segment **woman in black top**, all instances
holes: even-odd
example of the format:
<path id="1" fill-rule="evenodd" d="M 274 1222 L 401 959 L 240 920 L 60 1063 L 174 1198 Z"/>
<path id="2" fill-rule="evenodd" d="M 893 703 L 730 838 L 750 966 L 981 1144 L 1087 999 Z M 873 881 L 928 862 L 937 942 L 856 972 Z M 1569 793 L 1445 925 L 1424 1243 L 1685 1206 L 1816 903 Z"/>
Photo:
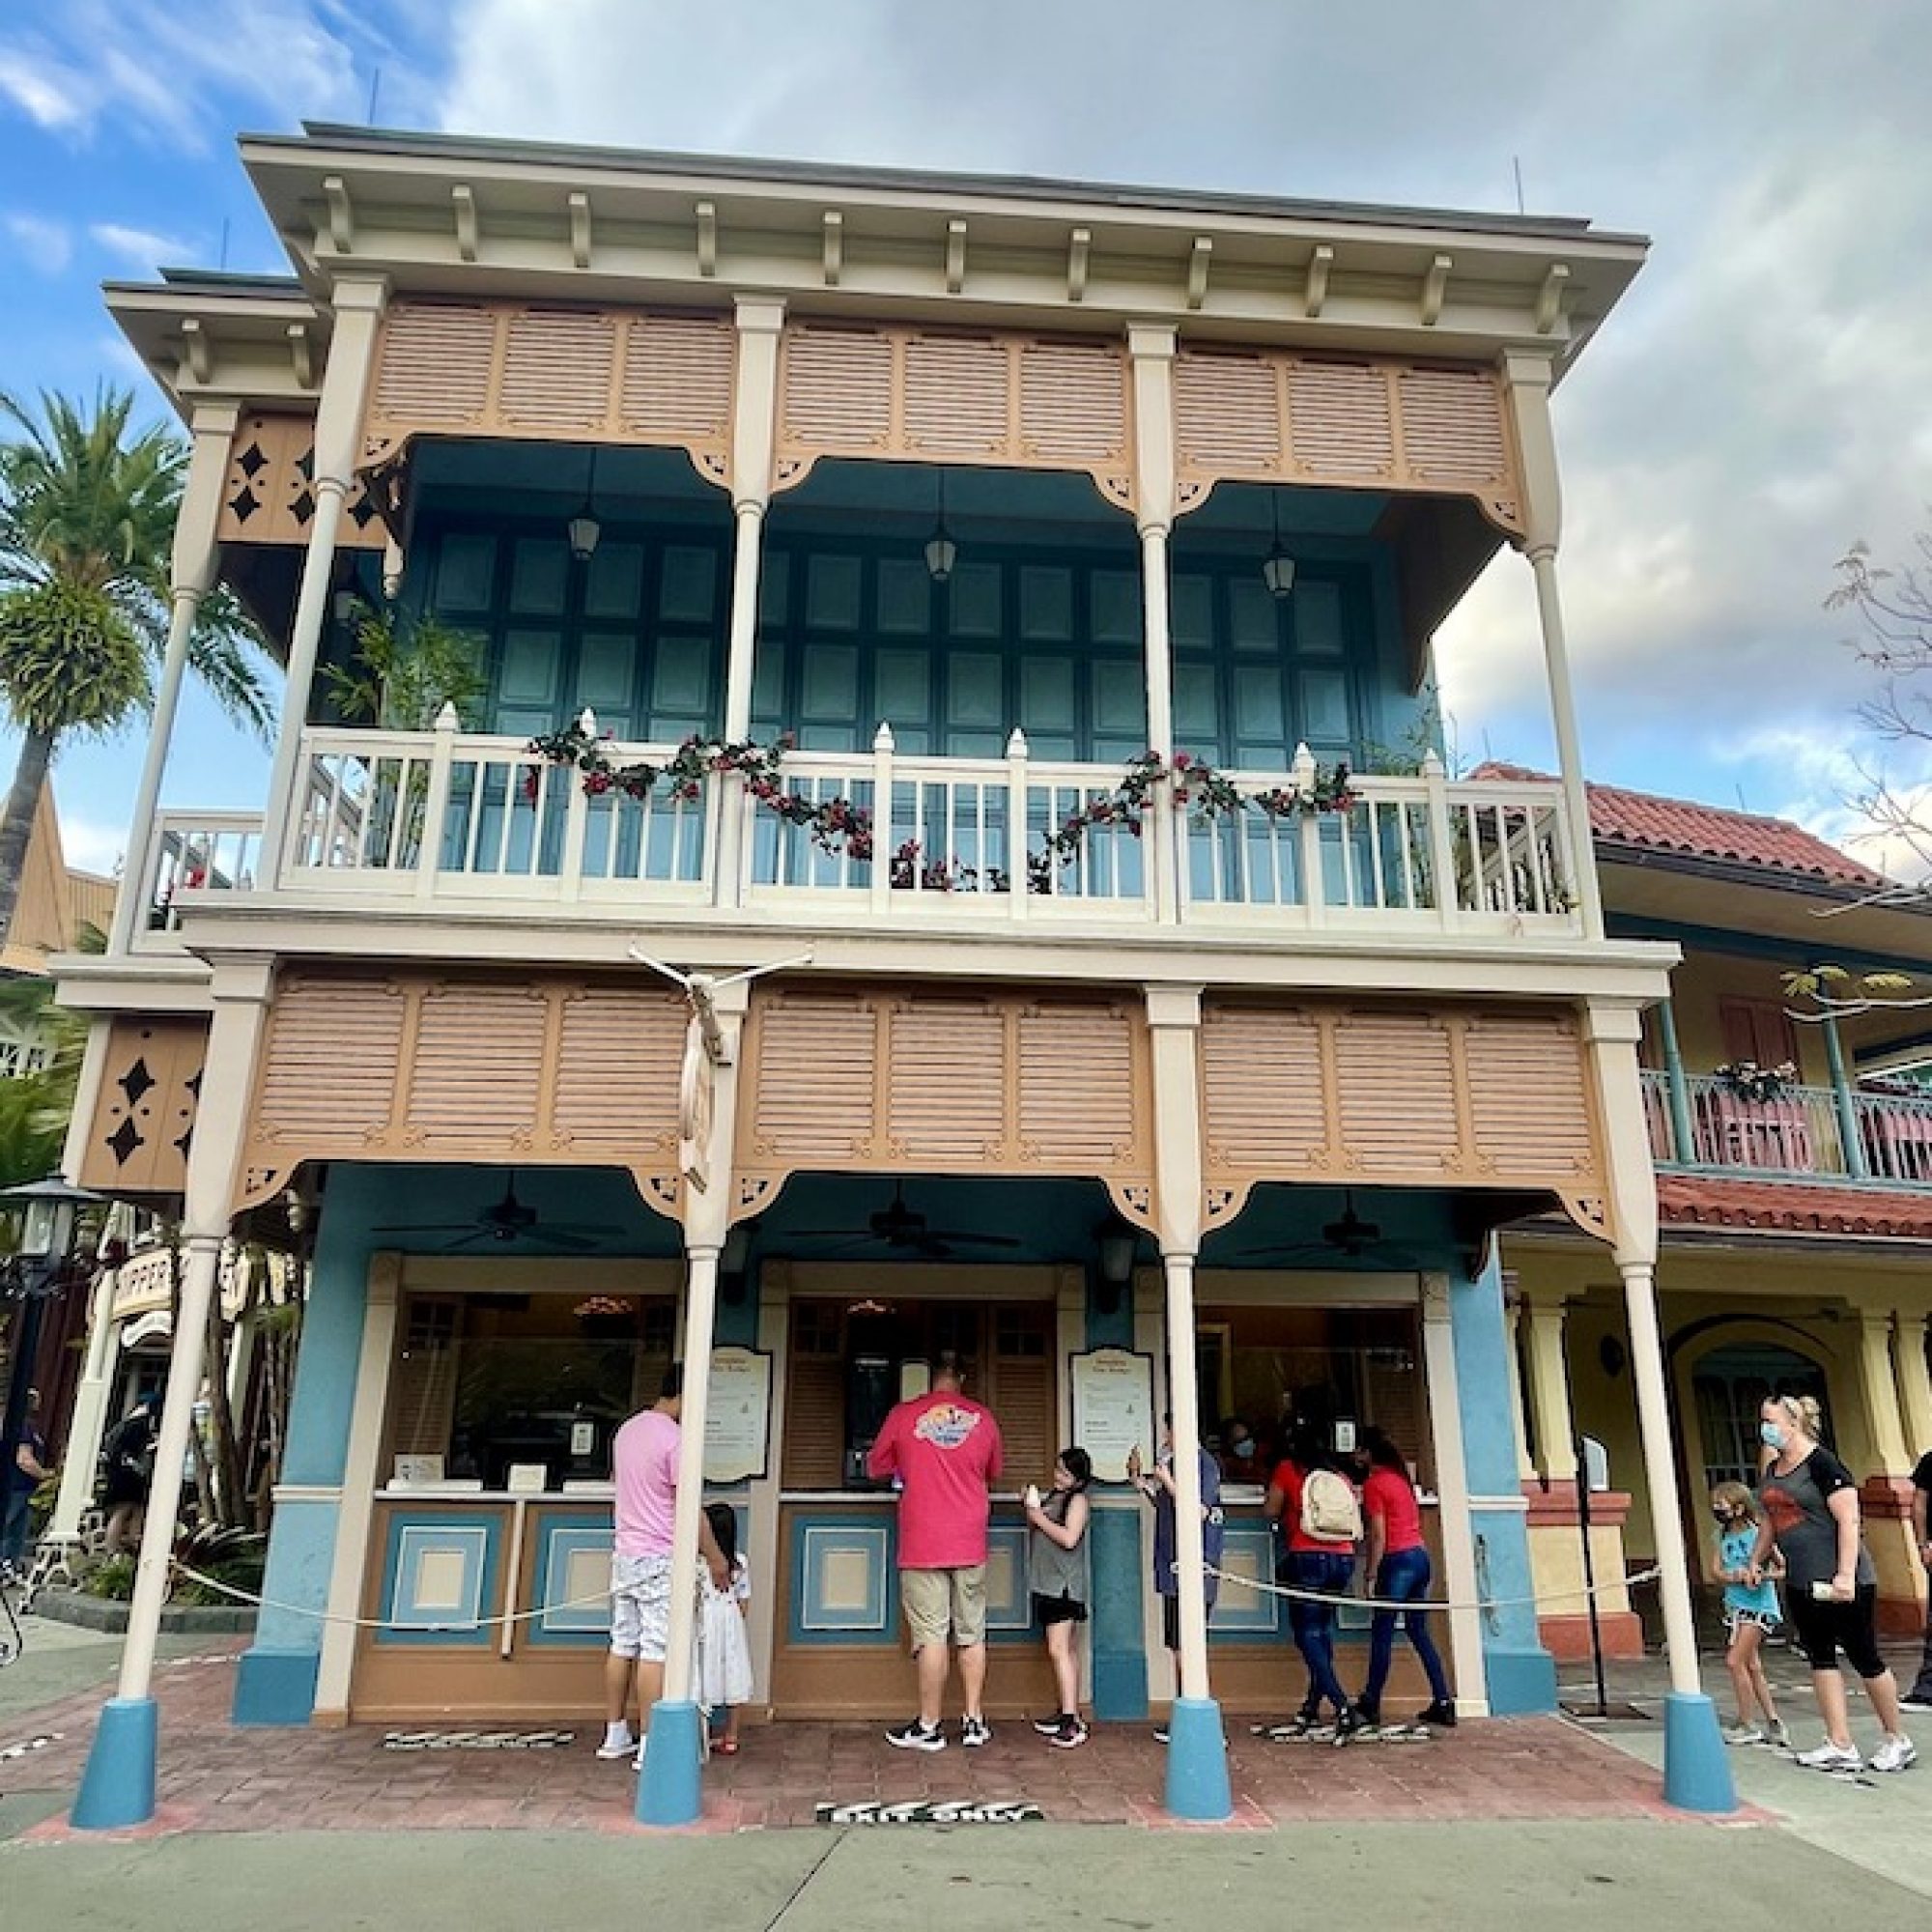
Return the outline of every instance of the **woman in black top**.
<path id="1" fill-rule="evenodd" d="M 1863 1763 L 1850 1734 L 1847 1696 L 1837 1659 L 1841 1649 L 1861 1677 L 1886 1736 L 1871 1761 L 1873 1771 L 1901 1772 L 1916 1759 L 1916 1748 L 1900 1729 L 1897 1689 L 1876 1641 L 1876 1572 L 1862 1541 L 1857 1484 L 1847 1469 L 1818 1439 L 1821 1410 L 1812 1397 L 1773 1396 L 1761 1406 L 1761 1435 L 1772 1455 L 1759 1482 L 1764 1521 L 1746 1581 L 1755 1585 L 1773 1540 L 1786 1565 L 1787 1605 L 1795 1632 L 1812 1668 L 1814 1687 L 1827 1732 L 1826 1744 L 1798 1757 L 1799 1763 L 1820 1770 L 1857 1772 Z"/>

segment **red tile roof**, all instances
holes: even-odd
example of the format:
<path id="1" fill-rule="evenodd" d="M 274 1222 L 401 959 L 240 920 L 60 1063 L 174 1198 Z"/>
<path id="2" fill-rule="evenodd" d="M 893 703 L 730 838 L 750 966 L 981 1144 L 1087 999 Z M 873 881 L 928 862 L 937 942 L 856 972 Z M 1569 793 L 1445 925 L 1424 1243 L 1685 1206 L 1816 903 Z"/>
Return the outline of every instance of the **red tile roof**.
<path id="1" fill-rule="evenodd" d="M 1874 890 L 1888 883 L 1883 876 L 1789 821 L 1592 782 L 1588 786 L 1593 837 L 1601 850 L 1621 847 L 1765 868 L 1837 885 Z M 1487 763 L 1471 774 L 1472 779 L 1545 780 L 1547 775 L 1508 764 Z"/>
<path id="2" fill-rule="evenodd" d="M 1657 1182 L 1661 1216 L 1665 1224 L 1785 1233 L 1932 1240 L 1932 1193 L 1918 1195 L 1820 1184 L 1660 1174 Z"/>

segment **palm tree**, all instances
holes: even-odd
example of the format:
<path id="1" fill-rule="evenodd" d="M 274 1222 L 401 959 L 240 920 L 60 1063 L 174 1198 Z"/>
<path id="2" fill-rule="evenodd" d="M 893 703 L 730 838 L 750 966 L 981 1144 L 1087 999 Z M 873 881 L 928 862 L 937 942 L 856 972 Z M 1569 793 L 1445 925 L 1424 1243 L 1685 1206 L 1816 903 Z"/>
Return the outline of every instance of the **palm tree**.
<path id="1" fill-rule="evenodd" d="M 37 412 L 0 391 L 0 428 L 14 432 L 0 446 L 0 698 L 24 736 L 0 825 L 0 934 L 12 922 L 37 803 L 56 749 L 70 735 L 113 733 L 151 699 L 150 669 L 164 651 L 170 611 L 169 559 L 188 455 L 185 441 L 166 428 L 132 429 L 133 393 L 103 386 L 90 407 L 43 392 Z M 204 599 L 189 644 L 189 663 L 231 716 L 266 736 L 271 709 L 257 665 L 262 642 L 225 590 Z"/>

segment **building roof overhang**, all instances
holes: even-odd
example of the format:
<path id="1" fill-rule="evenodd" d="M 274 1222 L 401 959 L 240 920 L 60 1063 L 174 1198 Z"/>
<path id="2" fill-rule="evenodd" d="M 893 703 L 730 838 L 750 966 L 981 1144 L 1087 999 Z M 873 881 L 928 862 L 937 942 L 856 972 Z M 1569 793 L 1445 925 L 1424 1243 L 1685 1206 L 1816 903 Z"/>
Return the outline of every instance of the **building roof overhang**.
<path id="1" fill-rule="evenodd" d="M 1488 359 L 1512 345 L 1545 349 L 1560 374 L 1642 266 L 1648 242 L 1584 221 L 1000 176 L 666 154 L 310 124 L 299 133 L 242 136 L 242 159 L 302 281 L 320 301 L 345 270 L 385 275 L 408 292 L 559 298 L 565 284 L 582 300 L 722 299 L 722 291 L 753 285 L 812 313 L 926 312 L 973 322 L 1115 330 L 1126 320 L 1172 320 L 1195 336 Z"/>

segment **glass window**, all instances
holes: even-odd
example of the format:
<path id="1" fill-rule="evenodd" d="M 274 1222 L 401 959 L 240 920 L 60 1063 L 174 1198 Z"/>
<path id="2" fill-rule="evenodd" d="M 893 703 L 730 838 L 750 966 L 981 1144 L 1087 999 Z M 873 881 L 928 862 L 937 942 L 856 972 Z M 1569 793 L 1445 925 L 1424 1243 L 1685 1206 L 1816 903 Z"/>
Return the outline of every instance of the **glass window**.
<path id="1" fill-rule="evenodd" d="M 1089 579 L 1091 606 L 1090 636 L 1097 643 L 1139 644 L 1142 634 L 1142 580 L 1138 572 L 1106 570 L 1093 572 Z"/>
<path id="2" fill-rule="evenodd" d="M 480 1479 L 486 1489 L 504 1489 L 512 1464 L 543 1463 L 549 1490 L 568 1479 L 607 1479 L 611 1469 L 611 1439 L 625 1418 L 654 1401 L 671 1355 L 675 1305 L 670 1297 L 495 1293 L 411 1298 L 403 1314 L 402 1342 L 391 1390 L 391 1455 L 440 1456 L 447 1477 Z"/>
<path id="3" fill-rule="evenodd" d="M 1212 645 L 1213 579 L 1196 574 L 1175 574 L 1172 579 L 1170 590 L 1170 627 L 1173 643 L 1181 648 L 1207 649 Z"/>
<path id="4" fill-rule="evenodd" d="M 1278 646 L 1277 603 L 1257 571 L 1233 577 L 1228 582 L 1230 635 L 1234 649 L 1244 652 L 1274 651 Z"/>
<path id="5" fill-rule="evenodd" d="M 636 665 L 636 642 L 629 635 L 620 633 L 587 633 L 581 641 L 575 702 L 578 708 L 590 706 L 607 724 L 619 725 L 619 716 L 627 717 L 634 701 L 634 679 Z"/>
<path id="6" fill-rule="evenodd" d="M 1292 598 L 1295 650 L 1308 655 L 1342 656 L 1346 644 L 1340 585 L 1336 582 L 1298 578 Z"/>
<path id="7" fill-rule="evenodd" d="M 787 619 L 791 558 L 785 551 L 767 548 L 760 562 L 759 600 L 759 620 L 761 626 L 782 626 Z"/>
<path id="8" fill-rule="evenodd" d="M 1073 626 L 1072 606 L 1072 573 L 1064 567 L 1027 566 L 1019 570 L 1021 638 L 1031 640 L 1061 641 L 1071 639 Z"/>

